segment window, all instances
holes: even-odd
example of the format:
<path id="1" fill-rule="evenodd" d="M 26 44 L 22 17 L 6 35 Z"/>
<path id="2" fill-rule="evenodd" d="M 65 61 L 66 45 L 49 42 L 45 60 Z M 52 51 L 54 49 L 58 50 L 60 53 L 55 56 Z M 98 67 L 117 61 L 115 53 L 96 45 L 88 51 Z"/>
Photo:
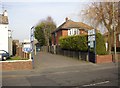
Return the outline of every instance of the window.
<path id="1" fill-rule="evenodd" d="M 70 34 L 71 36 L 71 30 L 69 30 Z"/>
<path id="2" fill-rule="evenodd" d="M 77 35 L 77 31 L 75 29 L 74 31 L 74 35 Z"/>
<path id="3" fill-rule="evenodd" d="M 4 27 L 7 28 L 7 26 Z"/>
<path id="4" fill-rule="evenodd" d="M 77 35 L 79 35 L 79 28 L 77 31 Z"/>
<path id="5" fill-rule="evenodd" d="M 68 36 L 75 35 L 79 35 L 79 29 L 75 28 L 72 28 L 68 30 Z"/>

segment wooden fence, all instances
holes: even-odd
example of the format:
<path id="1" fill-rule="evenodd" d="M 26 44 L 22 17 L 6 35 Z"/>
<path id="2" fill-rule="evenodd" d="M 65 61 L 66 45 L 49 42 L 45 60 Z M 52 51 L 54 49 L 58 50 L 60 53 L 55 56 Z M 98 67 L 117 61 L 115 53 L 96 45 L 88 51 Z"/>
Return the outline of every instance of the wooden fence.
<path id="1" fill-rule="evenodd" d="M 87 51 L 85 52 L 81 51 L 77 51 L 69 50 L 61 49 L 60 46 L 50 46 L 50 49 L 48 49 L 48 52 L 55 54 L 63 55 L 66 56 L 75 58 L 79 60 L 82 60 L 89 61 L 88 58 L 88 52 Z M 91 55 L 93 55 L 92 52 Z M 93 57 L 92 58 L 93 60 Z"/>
<path id="2" fill-rule="evenodd" d="M 30 58 L 29 55 L 30 57 L 29 53 L 24 52 L 22 51 L 22 47 L 17 47 L 16 51 L 16 55 L 14 56 L 20 56 L 22 58 Z"/>

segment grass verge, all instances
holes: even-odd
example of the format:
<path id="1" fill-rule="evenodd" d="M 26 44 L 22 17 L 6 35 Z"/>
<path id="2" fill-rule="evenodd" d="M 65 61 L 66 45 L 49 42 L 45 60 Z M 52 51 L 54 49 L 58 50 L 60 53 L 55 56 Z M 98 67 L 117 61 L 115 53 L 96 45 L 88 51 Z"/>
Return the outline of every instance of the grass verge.
<path id="1" fill-rule="evenodd" d="M 15 57 L 11 57 L 7 60 L 28 60 L 30 58 L 22 58 L 18 56 L 13 56 Z"/>

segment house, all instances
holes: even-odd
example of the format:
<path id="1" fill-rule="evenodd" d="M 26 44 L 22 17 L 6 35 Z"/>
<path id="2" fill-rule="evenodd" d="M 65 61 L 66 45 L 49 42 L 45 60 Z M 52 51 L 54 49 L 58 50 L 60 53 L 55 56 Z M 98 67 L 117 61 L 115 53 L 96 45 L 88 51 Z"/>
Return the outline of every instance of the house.
<path id="1" fill-rule="evenodd" d="M 120 32 L 119 27 L 116 31 L 116 47 L 117 51 L 120 51 Z M 105 32 L 103 36 L 105 37 L 106 47 L 107 48 L 108 48 L 108 32 L 106 32 L 106 34 Z M 112 33 L 112 35 L 111 39 L 112 37 L 111 42 L 111 49 L 114 50 L 114 35 Z M 107 50 L 108 49 L 106 49 L 106 50 Z"/>
<path id="2" fill-rule="evenodd" d="M 13 55 L 13 51 L 12 42 L 13 41 L 12 36 L 12 31 L 10 30 L 8 30 L 8 51 L 10 55 Z"/>
<path id="3" fill-rule="evenodd" d="M 8 26 L 9 22 L 8 21 L 8 15 L 6 10 L 1 14 L 0 15 L 0 50 L 4 50 L 8 52 Z"/>
<path id="4" fill-rule="evenodd" d="M 60 37 L 62 36 L 66 36 L 79 35 L 87 34 L 87 31 L 92 29 L 94 28 L 84 23 L 80 22 L 75 22 L 67 18 L 66 18 L 64 23 L 59 26 L 56 30 L 52 32 L 52 45 L 57 45 L 60 43 L 58 42 Z"/>
<path id="5" fill-rule="evenodd" d="M 4 50 L 7 51 L 11 56 L 12 54 L 12 32 L 13 31 L 9 30 L 9 23 L 7 10 L 4 10 L 2 14 L 0 14 L 0 50 Z"/>

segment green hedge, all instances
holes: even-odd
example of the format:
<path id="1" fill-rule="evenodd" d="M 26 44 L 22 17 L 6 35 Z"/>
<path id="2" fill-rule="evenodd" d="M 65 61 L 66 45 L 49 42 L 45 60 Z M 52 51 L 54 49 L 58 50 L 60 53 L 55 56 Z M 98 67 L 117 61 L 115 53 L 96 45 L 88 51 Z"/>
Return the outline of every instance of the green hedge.
<path id="1" fill-rule="evenodd" d="M 106 50 L 104 37 L 99 33 L 97 33 L 96 38 L 96 53 L 99 55 L 103 55 L 107 54 Z"/>
<path id="2" fill-rule="evenodd" d="M 87 36 L 82 36 L 78 35 L 80 36 L 70 36 L 64 37 L 60 37 L 59 41 L 60 45 L 61 48 L 64 49 L 72 50 L 79 51 L 77 50 L 83 51 L 87 51 L 88 48 L 87 43 Z"/>
<path id="3" fill-rule="evenodd" d="M 79 36 L 74 36 L 60 37 L 59 41 L 60 45 L 61 48 L 64 49 L 72 50 L 77 51 L 87 51 L 88 49 L 88 43 L 87 45 L 88 41 L 87 36 L 85 35 L 77 35 Z M 103 36 L 99 33 L 97 33 L 96 36 L 96 53 L 99 55 L 103 55 L 108 53 L 106 53 L 105 42 Z M 93 51 L 93 49 L 90 50 Z"/>

